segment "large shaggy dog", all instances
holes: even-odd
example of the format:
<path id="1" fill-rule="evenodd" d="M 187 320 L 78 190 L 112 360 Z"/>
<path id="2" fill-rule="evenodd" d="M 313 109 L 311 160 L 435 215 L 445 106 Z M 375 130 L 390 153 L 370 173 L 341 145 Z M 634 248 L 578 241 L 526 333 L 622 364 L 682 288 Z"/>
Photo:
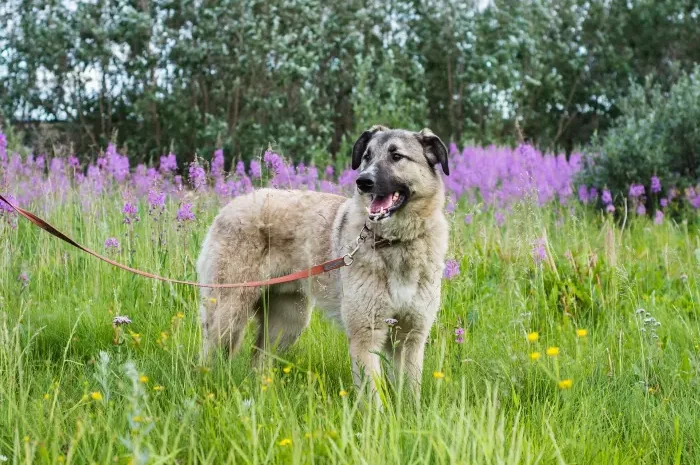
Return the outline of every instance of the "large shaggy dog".
<path id="1" fill-rule="evenodd" d="M 234 199 L 220 211 L 206 236 L 197 265 L 200 283 L 231 283 L 260 280 L 283 275 L 344 255 L 355 247 L 357 238 L 365 225 L 372 231 L 356 253 L 353 265 L 305 280 L 263 288 L 202 289 L 201 317 L 204 331 L 204 356 L 219 344 L 233 354 L 239 346 L 248 320 L 254 316 L 259 323 L 256 348 L 268 349 L 272 343 L 281 349 L 293 344 L 310 321 L 312 306 L 340 320 L 348 335 L 354 380 L 359 385 L 364 374 L 375 376 L 381 374 L 380 353 L 385 353 L 399 374 L 406 372 L 414 388 L 419 388 L 426 340 L 439 308 L 441 281 L 448 239 L 448 226 L 443 212 L 445 199 L 443 182 L 439 169 L 448 175 L 447 150 L 442 141 L 427 128 L 418 133 L 375 126 L 362 134 L 353 146 L 352 167 L 360 170 L 355 194 L 352 198 L 316 192 L 264 189 Z M 253 363 L 260 363 L 263 352 L 256 350 Z"/>

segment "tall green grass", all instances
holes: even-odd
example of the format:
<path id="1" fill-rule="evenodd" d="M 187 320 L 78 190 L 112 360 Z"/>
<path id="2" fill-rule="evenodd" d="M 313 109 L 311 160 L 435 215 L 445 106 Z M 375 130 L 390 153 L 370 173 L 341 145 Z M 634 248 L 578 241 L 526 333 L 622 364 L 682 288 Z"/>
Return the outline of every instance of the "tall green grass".
<path id="1" fill-rule="evenodd" d="M 13 229 L 4 221 L 0 222 L 0 451 L 0 463 L 226 463 L 413 464 L 426 463 L 523 464 L 700 463 L 700 327 L 698 323 L 700 242 L 697 223 L 652 225 L 647 219 L 628 219 L 624 230 L 602 215 L 555 206 L 540 209 L 521 204 L 500 227 L 489 213 L 476 214 L 471 225 L 463 223 L 464 206 L 454 218 L 449 255 L 460 262 L 461 275 L 443 284 L 443 306 L 428 343 L 421 401 L 417 407 L 404 392 L 392 390 L 381 411 L 367 406 L 352 385 L 346 337 L 341 330 L 317 316 L 294 348 L 270 357 L 267 370 L 257 374 L 249 369 L 251 336 L 238 356 L 229 361 L 219 354 L 209 367 L 198 365 L 200 339 L 197 292 L 192 288 L 157 283 L 116 270 L 68 247 L 22 220 Z M 94 199 L 92 215 L 82 214 L 77 198 L 52 206 L 47 218 L 81 242 L 99 250 L 107 237 L 116 236 L 121 243 L 120 261 L 158 274 L 196 280 L 194 265 L 202 238 L 217 206 L 200 203 L 195 224 L 177 227 L 172 204 L 158 223 L 145 214 L 133 227 L 123 224 L 118 199 Z M 544 236 L 548 258 L 538 265 L 532 257 L 532 242 Z M 111 323 L 114 315 L 128 315 L 134 322 L 116 335 Z M 465 327 L 465 343 L 455 343 L 454 329 Z M 560 349 L 557 357 L 546 355 L 549 346 Z M 30 278 L 27 286 L 17 277 L 24 271 Z M 538 332 L 538 341 L 527 340 L 531 332 Z"/>

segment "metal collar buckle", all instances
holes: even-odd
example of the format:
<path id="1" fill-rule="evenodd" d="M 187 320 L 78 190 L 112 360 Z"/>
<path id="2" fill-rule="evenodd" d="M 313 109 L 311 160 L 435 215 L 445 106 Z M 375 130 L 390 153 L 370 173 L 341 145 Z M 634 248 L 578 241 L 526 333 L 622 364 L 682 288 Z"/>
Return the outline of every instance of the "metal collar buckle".
<path id="1" fill-rule="evenodd" d="M 360 233 L 356 239 L 356 244 L 354 249 L 348 254 L 344 255 L 343 259 L 346 266 L 350 266 L 354 261 L 354 256 L 358 251 L 361 246 L 366 240 L 368 236 L 371 231 L 366 223 L 365 223 Z"/>

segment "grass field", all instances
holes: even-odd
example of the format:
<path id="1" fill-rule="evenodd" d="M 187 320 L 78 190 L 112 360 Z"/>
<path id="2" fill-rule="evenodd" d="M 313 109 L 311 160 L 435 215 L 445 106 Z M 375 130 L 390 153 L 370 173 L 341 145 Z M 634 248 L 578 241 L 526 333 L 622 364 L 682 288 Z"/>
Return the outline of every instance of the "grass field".
<path id="1" fill-rule="evenodd" d="M 302 463 L 375 464 L 462 463 L 525 464 L 700 463 L 700 404 L 699 385 L 700 327 L 698 323 L 700 244 L 697 225 L 670 221 L 655 226 L 648 218 L 628 219 L 623 230 L 607 216 L 579 207 L 533 207 L 519 202 L 502 226 L 491 213 L 475 213 L 460 205 L 453 217 L 450 256 L 459 262 L 460 273 L 443 284 L 443 305 L 428 344 L 421 405 L 416 408 L 402 392 L 392 392 L 381 411 L 363 407 L 352 386 L 347 343 L 343 332 L 317 316 L 294 349 L 277 357 L 263 374 L 250 371 L 250 336 L 241 354 L 230 361 L 219 356 L 209 368 L 197 365 L 200 340 L 195 289 L 158 283 L 116 270 L 68 247 L 23 220 L 0 221 L 0 449 L 0 463 Z M 195 279 L 194 264 L 203 235 L 218 206 L 212 199 L 199 201 L 197 220 L 175 224 L 177 205 L 169 200 L 159 222 L 145 217 L 129 225 L 123 223 L 122 200 L 109 195 L 93 199 L 87 215 L 75 193 L 47 211 L 49 220 L 87 246 L 101 250 L 106 237 L 119 237 L 120 248 L 109 253 L 132 266 L 173 277 Z M 126 315 L 134 322 L 115 331 L 111 322 L 116 315 Z M 455 329 L 464 328 L 463 343 L 456 342 Z M 465 213 L 474 213 L 471 224 L 464 223 Z"/>

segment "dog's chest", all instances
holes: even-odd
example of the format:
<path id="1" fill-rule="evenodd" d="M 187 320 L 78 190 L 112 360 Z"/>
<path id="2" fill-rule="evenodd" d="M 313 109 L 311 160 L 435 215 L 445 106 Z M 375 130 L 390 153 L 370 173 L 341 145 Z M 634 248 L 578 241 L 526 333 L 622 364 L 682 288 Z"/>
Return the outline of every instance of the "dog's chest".
<path id="1" fill-rule="evenodd" d="M 413 278 L 409 275 L 393 273 L 389 273 L 387 283 L 387 289 L 392 307 L 399 309 L 408 309 L 415 305 L 418 292 L 418 280 Z"/>

